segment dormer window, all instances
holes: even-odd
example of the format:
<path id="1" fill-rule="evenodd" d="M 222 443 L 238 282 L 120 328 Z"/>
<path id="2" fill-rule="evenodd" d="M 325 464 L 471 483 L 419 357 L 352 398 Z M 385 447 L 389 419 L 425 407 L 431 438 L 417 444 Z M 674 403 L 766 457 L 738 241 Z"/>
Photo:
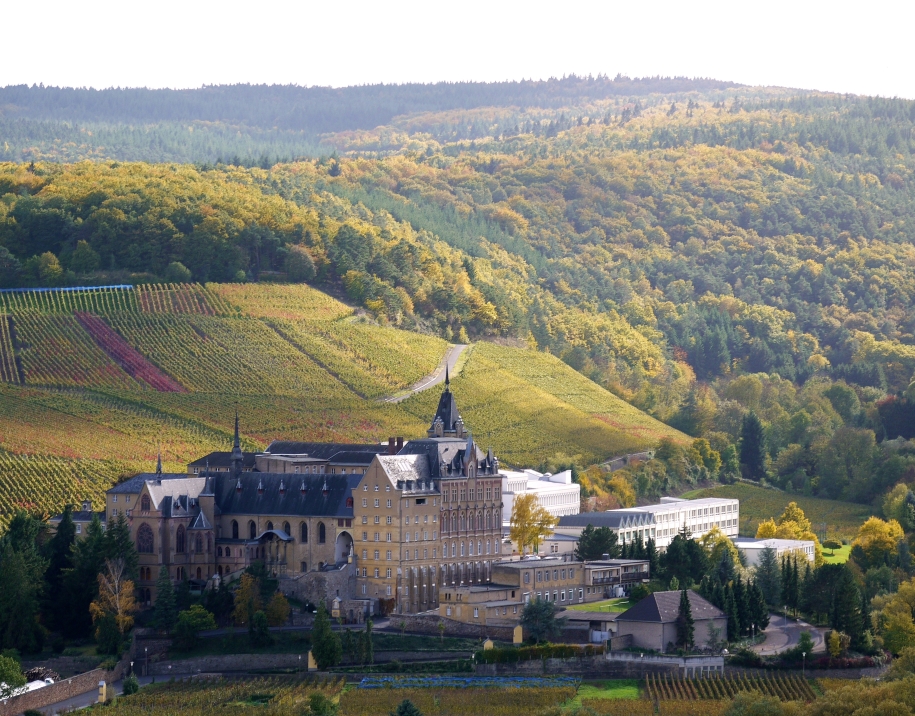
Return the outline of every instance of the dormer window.
<path id="1" fill-rule="evenodd" d="M 307 490 L 304 480 L 303 480 L 300 487 L 300 491 L 302 495 L 306 495 L 305 494 Z"/>
<path id="2" fill-rule="evenodd" d="M 283 480 L 281 479 L 280 485 L 279 488 L 280 495 L 284 495 L 286 490 L 285 485 Z"/>
<path id="3" fill-rule="evenodd" d="M 236 486 L 236 491 L 237 493 L 241 493 L 242 489 L 242 484 L 239 477 L 237 481 Z"/>
<path id="4" fill-rule="evenodd" d="M 257 491 L 259 495 L 263 494 L 264 490 L 263 484 L 261 479 L 258 484 Z"/>
<path id="5" fill-rule="evenodd" d="M 353 498 L 349 496 L 346 500 L 346 507 L 348 508 L 352 508 L 353 506 Z"/>

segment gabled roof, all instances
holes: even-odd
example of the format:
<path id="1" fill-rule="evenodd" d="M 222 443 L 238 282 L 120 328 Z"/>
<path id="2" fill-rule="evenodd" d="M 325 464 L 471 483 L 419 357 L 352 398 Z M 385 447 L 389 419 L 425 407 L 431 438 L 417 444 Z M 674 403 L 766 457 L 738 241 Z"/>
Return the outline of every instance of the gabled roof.
<path id="1" fill-rule="evenodd" d="M 353 506 L 347 507 L 347 500 L 362 479 L 362 475 L 339 475 L 335 474 L 313 475 L 250 472 L 241 474 L 237 477 L 224 474 L 214 476 L 216 503 L 223 515 L 242 514 L 309 516 L 353 518 Z M 327 494 L 323 493 L 326 484 Z"/>
<path id="2" fill-rule="evenodd" d="M 495 459 L 490 460 L 489 455 L 481 450 L 471 438 L 441 437 L 435 437 L 408 441 L 398 453 L 398 455 L 425 455 L 430 476 L 436 478 L 446 478 L 452 475 L 457 476 L 463 474 L 466 463 L 469 446 L 477 462 L 478 475 L 492 475 L 497 473 L 497 465 Z M 447 470 L 451 466 L 451 473 Z"/>
<path id="3" fill-rule="evenodd" d="M 160 479 L 163 481 L 178 479 L 188 479 L 188 473 L 165 473 L 158 475 L 155 473 L 139 473 L 107 490 L 107 494 L 138 494 L 141 490 L 145 482 Z"/>
<path id="4" fill-rule="evenodd" d="M 189 529 L 192 530 L 213 530 L 212 526 L 206 517 L 203 511 L 200 511 L 192 524 Z"/>
<path id="5" fill-rule="evenodd" d="M 329 459 L 338 453 L 368 453 L 372 455 L 387 452 L 387 445 L 375 444 L 329 443 L 285 441 L 272 441 L 265 451 L 266 454 L 303 455 L 320 459 Z M 369 458 L 366 463 L 370 462 Z"/>
<path id="6" fill-rule="evenodd" d="M 443 422 L 443 431 L 451 431 L 455 430 L 455 425 L 460 417 L 454 396 L 449 387 L 449 381 L 446 381 L 446 387 L 440 397 L 439 403 L 432 423 L 432 430 L 437 421 Z"/>
<path id="7" fill-rule="evenodd" d="M 211 468 L 226 468 L 232 466 L 231 457 L 232 453 L 228 451 L 215 451 L 195 461 L 188 463 L 189 467 L 205 468 L 208 464 Z M 242 459 L 243 468 L 253 468 L 255 464 L 255 452 L 242 452 Z"/>
<path id="8" fill-rule="evenodd" d="M 187 504 L 187 499 L 196 499 L 204 489 L 206 485 L 206 479 L 201 477 L 190 477 L 186 475 L 181 479 L 173 479 L 160 481 L 152 480 L 147 481 L 147 490 L 153 503 L 153 508 L 168 513 L 167 507 L 181 511 L 188 512 L 193 509 L 191 505 Z M 167 498 L 171 498 L 167 504 Z"/>
<path id="9" fill-rule="evenodd" d="M 430 482 L 431 478 L 427 461 L 422 455 L 412 454 L 391 456 L 387 455 L 380 455 L 376 458 L 382 470 L 394 486 L 400 481 Z"/>
<path id="10" fill-rule="evenodd" d="M 679 613 L 680 591 L 664 591 L 651 594 L 617 617 L 617 621 L 651 622 L 656 623 L 667 623 L 676 621 Z M 687 590 L 693 620 L 714 619 L 726 617 L 725 613 L 716 607 L 692 590 Z"/>

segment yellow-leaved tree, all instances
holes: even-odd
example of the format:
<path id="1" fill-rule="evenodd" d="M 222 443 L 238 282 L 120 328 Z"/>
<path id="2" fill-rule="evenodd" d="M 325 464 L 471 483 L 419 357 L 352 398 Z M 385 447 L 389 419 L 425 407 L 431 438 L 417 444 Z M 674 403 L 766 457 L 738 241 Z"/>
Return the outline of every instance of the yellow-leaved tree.
<path id="1" fill-rule="evenodd" d="M 904 537 L 904 532 L 898 521 L 894 519 L 886 521 L 876 517 L 871 517 L 860 527 L 857 535 L 852 544 L 852 549 L 861 548 L 869 566 L 879 566 L 886 563 L 885 556 L 893 557 L 897 556 L 899 543 Z"/>
<path id="2" fill-rule="evenodd" d="M 719 564 L 725 552 L 729 552 L 735 566 L 740 564 L 739 552 L 733 542 L 721 531 L 719 527 L 715 526 L 699 538 L 699 543 L 705 550 L 709 557 L 710 562 L 713 566 Z"/>
<path id="3" fill-rule="evenodd" d="M 558 519 L 541 505 L 536 495 L 529 493 L 519 495 L 515 498 L 510 523 L 510 538 L 518 546 L 519 552 L 524 555 L 527 547 L 531 547 L 531 552 L 536 554 L 543 539 L 551 535 Z"/>
<path id="4" fill-rule="evenodd" d="M 90 604 L 90 611 L 94 624 L 108 617 L 112 617 L 119 633 L 123 636 L 133 625 L 134 619 L 133 614 L 138 610 L 134 594 L 135 588 L 133 581 L 127 578 L 125 564 L 122 559 L 105 559 L 105 571 L 98 575 L 99 594 Z"/>
<path id="5" fill-rule="evenodd" d="M 825 561 L 822 554 L 822 548 L 819 541 L 803 511 L 795 502 L 791 502 L 777 520 L 771 518 L 759 524 L 756 535 L 757 538 L 772 538 L 798 540 L 813 541 L 815 553 L 815 566 L 821 566 Z"/>
<path id="6" fill-rule="evenodd" d="M 251 574 L 244 573 L 241 577 L 235 593 L 232 617 L 235 624 L 241 626 L 247 625 L 254 615 L 263 608 L 259 580 Z"/>

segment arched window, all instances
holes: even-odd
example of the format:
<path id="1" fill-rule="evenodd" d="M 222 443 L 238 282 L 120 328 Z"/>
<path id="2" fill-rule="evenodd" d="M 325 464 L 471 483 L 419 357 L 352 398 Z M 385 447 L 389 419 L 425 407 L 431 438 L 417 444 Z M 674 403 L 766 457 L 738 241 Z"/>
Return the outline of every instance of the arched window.
<path id="1" fill-rule="evenodd" d="M 181 581 L 181 569 L 180 567 L 176 569 L 176 579 L 177 581 Z"/>
<path id="2" fill-rule="evenodd" d="M 472 512 L 469 516 L 469 530 L 472 531 L 475 529 L 475 521 L 473 513 Z"/>
<path id="3" fill-rule="evenodd" d="M 144 494 L 141 499 L 141 511 L 150 511 L 151 505 L 149 496 Z"/>
<path id="4" fill-rule="evenodd" d="M 266 527 L 267 530 L 269 531 L 274 529 L 274 527 L 272 521 L 268 521 Z"/>
<path id="5" fill-rule="evenodd" d="M 353 499 L 352 497 L 348 497 L 346 500 L 346 506 L 347 508 L 351 508 L 354 506 Z"/>
<path id="6" fill-rule="evenodd" d="M 291 536 L 291 530 L 289 522 L 284 522 L 283 525 L 283 530 L 287 535 Z"/>
<path id="7" fill-rule="evenodd" d="M 466 513 L 461 513 L 460 518 L 461 531 L 466 531 L 467 526 L 466 517 Z"/>
<path id="8" fill-rule="evenodd" d="M 195 537 L 195 542 L 194 551 L 199 554 L 203 552 L 203 537 L 199 532 Z"/>
<path id="9" fill-rule="evenodd" d="M 179 525 L 176 532 L 176 544 L 175 551 L 178 553 L 186 553 L 186 540 L 185 529 L 183 525 Z"/>
<path id="10" fill-rule="evenodd" d="M 488 531 L 491 527 L 491 514 L 488 510 L 486 513 L 485 520 L 485 526 Z"/>
<path id="11" fill-rule="evenodd" d="M 256 526 L 254 521 L 249 521 L 248 525 L 249 527 L 249 539 L 256 539 L 257 536 L 256 531 Z"/>
<path id="12" fill-rule="evenodd" d="M 301 538 L 301 542 L 304 544 L 308 542 L 308 526 L 306 522 L 302 522 L 300 528 Z"/>
<path id="13" fill-rule="evenodd" d="M 319 544 L 324 544 L 326 541 L 326 528 L 323 522 L 320 522 L 318 526 L 318 532 Z"/>
<path id="14" fill-rule="evenodd" d="M 455 532 L 457 528 L 456 523 L 456 513 L 452 512 L 450 521 L 451 523 L 450 530 L 451 532 Z"/>
<path id="15" fill-rule="evenodd" d="M 223 551 L 221 546 L 218 546 L 217 549 L 217 555 L 218 557 L 222 557 L 223 555 Z"/>
<path id="16" fill-rule="evenodd" d="M 153 532 L 149 525 L 144 523 L 138 528 L 136 537 L 137 551 L 140 553 L 152 554 L 154 551 L 154 537 Z"/>
<path id="17" fill-rule="evenodd" d="M 196 577 L 199 581 L 200 580 L 202 579 L 202 571 L 200 567 L 197 567 L 196 573 Z"/>
<path id="18" fill-rule="evenodd" d="M 207 532 L 206 541 L 206 549 L 208 555 L 212 552 L 212 535 L 208 533 Z"/>
<path id="19" fill-rule="evenodd" d="M 483 513 L 481 510 L 477 515 L 477 525 L 479 530 L 483 530 L 484 525 L 483 520 Z"/>
<path id="20" fill-rule="evenodd" d="M 232 532 L 232 539 L 239 539 L 239 526 L 237 521 L 233 520 L 231 524 Z"/>

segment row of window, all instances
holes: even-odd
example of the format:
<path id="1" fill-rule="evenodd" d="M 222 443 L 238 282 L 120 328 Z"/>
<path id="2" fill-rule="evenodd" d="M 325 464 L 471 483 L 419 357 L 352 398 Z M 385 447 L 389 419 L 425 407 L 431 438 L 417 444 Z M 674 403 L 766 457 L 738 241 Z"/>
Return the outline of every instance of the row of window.
<path id="1" fill-rule="evenodd" d="M 309 537 L 309 531 L 307 522 L 300 523 L 300 543 L 308 543 Z M 318 522 L 318 544 L 326 544 L 326 525 L 322 522 Z M 248 529 L 249 539 L 257 539 L 257 525 L 252 519 L 248 523 Z M 237 521 L 233 520 L 231 524 L 232 539 L 239 539 L 239 526 Z M 292 536 L 290 525 L 288 522 L 283 522 L 283 531 L 288 535 Z M 275 529 L 271 520 L 266 523 L 266 530 L 269 531 Z"/>
<path id="2" fill-rule="evenodd" d="M 456 486 L 449 490 L 443 488 L 443 502 L 483 501 L 485 496 L 485 501 L 492 501 L 493 497 L 493 486 L 489 483 L 483 483 L 483 485 L 475 488 L 462 488 L 460 489 Z M 496 497 L 499 498 L 501 494 L 501 483 L 497 483 L 497 488 Z"/>
<path id="3" fill-rule="evenodd" d="M 489 530 L 501 526 L 499 510 L 487 511 L 471 512 L 467 513 L 455 511 L 443 516 L 442 529 L 446 532 L 471 531 L 478 529 L 484 529 Z"/>

